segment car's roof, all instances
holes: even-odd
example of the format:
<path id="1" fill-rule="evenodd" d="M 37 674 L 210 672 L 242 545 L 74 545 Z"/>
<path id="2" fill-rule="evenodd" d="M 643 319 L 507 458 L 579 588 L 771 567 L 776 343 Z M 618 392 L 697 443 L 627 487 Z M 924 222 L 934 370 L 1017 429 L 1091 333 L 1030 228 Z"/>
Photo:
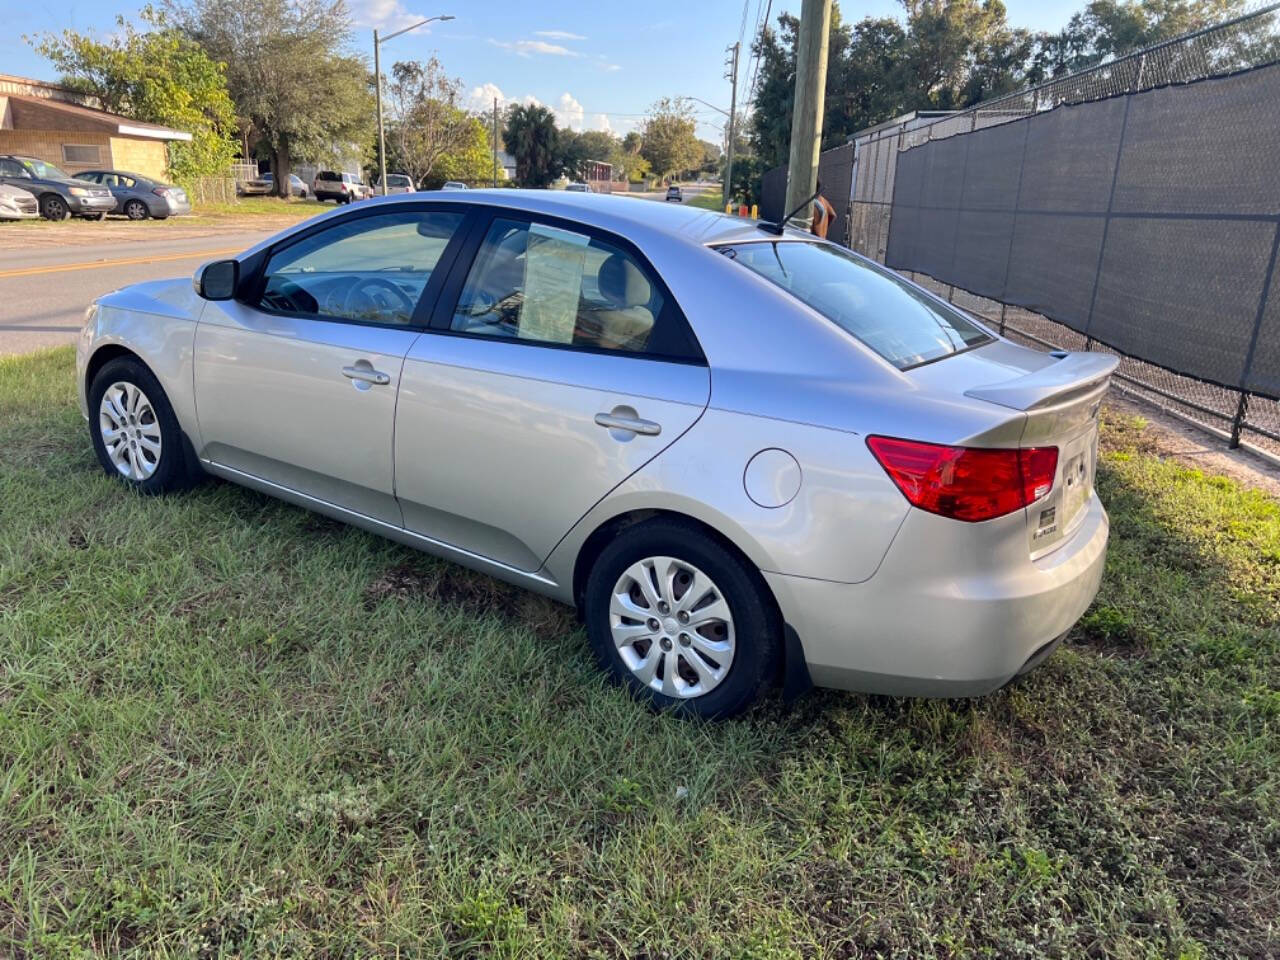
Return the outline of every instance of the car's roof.
<path id="1" fill-rule="evenodd" d="M 757 225 L 758 221 L 748 220 L 696 207 L 664 204 L 637 197 L 559 190 L 513 189 L 469 189 L 465 196 L 438 191 L 373 199 L 373 203 L 411 203 L 434 197 L 449 202 L 488 205 L 581 221 L 625 236 L 637 229 L 656 232 L 699 245 L 761 239 L 764 235 Z M 801 238 L 808 236 L 788 229 L 788 237 Z"/>
<path id="2" fill-rule="evenodd" d="M 154 181 L 155 178 L 133 172 L 108 168 L 94 168 L 85 171 L 81 171 L 74 176 L 79 176 L 83 174 L 113 174 L 119 176 L 124 176 L 139 180 Z"/>

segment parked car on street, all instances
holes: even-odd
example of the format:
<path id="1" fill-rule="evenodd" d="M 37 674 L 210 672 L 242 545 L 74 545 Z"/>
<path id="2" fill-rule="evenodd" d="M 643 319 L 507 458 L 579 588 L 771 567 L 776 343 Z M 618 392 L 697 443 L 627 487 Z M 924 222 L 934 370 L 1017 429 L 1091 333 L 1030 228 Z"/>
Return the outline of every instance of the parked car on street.
<path id="1" fill-rule="evenodd" d="M 122 214 L 132 220 L 143 220 L 149 218 L 164 219 L 170 216 L 190 214 L 191 207 L 188 197 L 182 188 L 151 179 L 135 173 L 109 170 L 92 170 L 75 174 L 76 179 L 108 188 L 116 202 L 114 213 Z"/>
<path id="2" fill-rule="evenodd" d="M 116 204 L 115 199 L 107 189 L 76 180 L 55 166 L 35 157 L 16 155 L 0 155 L 0 183 L 20 188 L 36 196 L 40 214 L 48 220 L 64 220 L 73 215 L 93 220 L 101 220 Z"/>
<path id="3" fill-rule="evenodd" d="M 880 265 L 808 233 L 707 211 L 556 191 L 488 190 L 383 198 L 310 220 L 186 278 L 137 284 L 98 298 L 88 312 L 76 355 L 79 398 L 102 469 L 142 494 L 177 490 L 205 472 L 284 499 L 575 605 L 603 670 L 655 706 L 716 718 L 742 711 L 781 681 L 785 694 L 817 685 L 889 694 L 971 696 L 993 691 L 1042 661 L 1092 602 L 1102 574 L 1110 522 L 1094 490 L 1099 410 L 1117 359 L 1099 352 L 1039 353 L 1006 340 L 965 313 Z"/>
<path id="4" fill-rule="evenodd" d="M 457 181 L 447 181 L 442 185 L 441 189 L 445 191 L 455 191 L 468 190 L 469 188 L 465 183 Z"/>
<path id="5" fill-rule="evenodd" d="M 387 175 L 387 195 L 410 193 L 416 191 L 413 181 L 408 175 L 391 173 Z M 374 182 L 372 189 L 374 195 L 381 195 L 380 182 Z"/>
<path id="6" fill-rule="evenodd" d="M 39 216 L 38 202 L 35 196 L 26 190 L 0 183 L 0 220 L 14 220 L 35 218 Z"/>
<path id="7" fill-rule="evenodd" d="M 567 192 L 589 193 L 593 192 L 588 184 L 581 182 L 570 182 L 565 188 Z"/>
<path id="8" fill-rule="evenodd" d="M 347 172 L 321 171 L 316 174 L 313 184 L 315 198 L 320 201 L 333 200 L 340 204 L 362 199 L 369 195 L 358 177 Z"/>
<path id="9" fill-rule="evenodd" d="M 665 198 L 666 201 L 673 201 L 682 202 L 683 200 L 682 189 L 677 185 L 670 185 L 667 190 Z"/>
<path id="10" fill-rule="evenodd" d="M 272 195 L 275 189 L 273 172 L 266 172 L 254 179 L 237 183 L 237 191 L 241 196 L 256 195 Z M 303 180 L 296 175 L 291 174 L 289 178 L 291 196 L 306 199 L 309 195 L 308 187 Z"/>

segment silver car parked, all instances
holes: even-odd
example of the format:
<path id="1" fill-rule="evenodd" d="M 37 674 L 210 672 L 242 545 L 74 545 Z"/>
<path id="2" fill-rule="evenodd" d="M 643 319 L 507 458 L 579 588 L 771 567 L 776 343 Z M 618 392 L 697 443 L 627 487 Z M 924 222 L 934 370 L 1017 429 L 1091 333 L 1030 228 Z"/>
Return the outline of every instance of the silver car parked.
<path id="1" fill-rule="evenodd" d="M 110 191 L 116 202 L 114 213 L 121 214 L 131 220 L 160 219 L 191 213 L 191 206 L 187 194 L 182 188 L 134 173 L 110 170 L 91 170 L 75 174 L 76 179 L 105 187 Z"/>
<path id="2" fill-rule="evenodd" d="M 102 467 L 145 494 L 176 490 L 204 472 L 263 491 L 576 605 L 602 668 L 655 705 L 707 716 L 733 715 L 780 683 L 788 694 L 809 684 L 894 694 L 975 695 L 996 689 L 1043 659 L 1090 604 L 1102 574 L 1109 520 L 1093 489 L 1099 407 L 1116 360 L 1096 353 L 1039 353 L 1010 343 L 948 304 L 882 267 L 810 235 L 675 205 L 561 192 L 504 190 L 387 198 L 313 219 L 184 280 L 147 282 L 103 296 L 89 310 L 77 353 L 81 405 Z"/>

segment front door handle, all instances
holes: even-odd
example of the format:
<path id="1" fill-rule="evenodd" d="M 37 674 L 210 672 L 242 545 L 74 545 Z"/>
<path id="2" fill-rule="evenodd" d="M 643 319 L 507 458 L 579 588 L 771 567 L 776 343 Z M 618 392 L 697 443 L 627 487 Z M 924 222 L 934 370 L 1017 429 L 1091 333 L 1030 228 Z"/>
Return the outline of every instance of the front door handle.
<path id="1" fill-rule="evenodd" d="M 369 365 L 355 365 L 342 367 L 342 374 L 350 379 L 376 385 L 388 385 L 391 379 L 389 374 L 374 369 Z"/>
<path id="2" fill-rule="evenodd" d="M 655 422 L 631 416 L 624 416 L 602 412 L 595 415 L 594 422 L 599 426 L 614 430 L 649 436 L 659 435 L 661 431 L 661 425 Z"/>

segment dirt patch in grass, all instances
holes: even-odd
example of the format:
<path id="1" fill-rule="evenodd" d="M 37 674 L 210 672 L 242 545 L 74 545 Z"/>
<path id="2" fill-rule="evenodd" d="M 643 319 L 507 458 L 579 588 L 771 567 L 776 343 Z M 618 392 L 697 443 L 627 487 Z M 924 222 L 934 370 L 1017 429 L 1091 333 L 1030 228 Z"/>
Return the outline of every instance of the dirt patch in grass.
<path id="1" fill-rule="evenodd" d="M 429 564 L 399 563 L 386 568 L 364 591 L 365 608 L 371 610 L 379 603 L 389 601 L 437 604 L 466 615 L 478 617 L 493 615 L 523 622 L 539 632 L 562 632 L 573 627 L 572 611 L 563 605 L 488 577 L 451 564 L 439 562 Z"/>

